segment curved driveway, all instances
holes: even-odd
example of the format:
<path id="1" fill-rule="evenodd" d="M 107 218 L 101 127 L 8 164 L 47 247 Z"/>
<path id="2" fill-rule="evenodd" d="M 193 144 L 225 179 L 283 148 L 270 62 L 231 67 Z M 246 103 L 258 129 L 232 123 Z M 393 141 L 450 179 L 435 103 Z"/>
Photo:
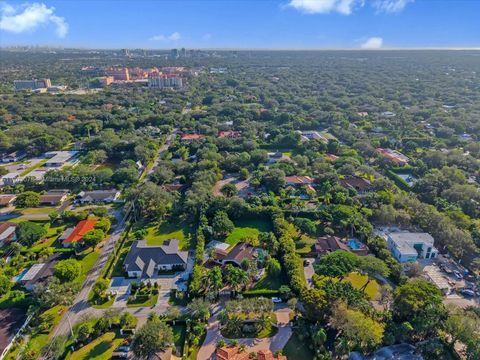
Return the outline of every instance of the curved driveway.
<path id="1" fill-rule="evenodd" d="M 254 338 L 238 339 L 239 344 L 245 344 L 247 348 L 246 352 L 257 352 L 262 349 L 264 350 L 269 349 L 273 352 L 283 349 L 288 341 L 292 334 L 292 327 L 289 325 L 291 309 L 283 306 L 277 308 L 274 312 L 277 318 L 278 332 L 273 337 L 260 339 Z M 227 343 L 232 340 L 224 338 L 220 333 L 220 323 L 217 319 L 217 315 L 221 308 L 216 308 L 213 315 L 209 320 L 207 328 L 207 334 L 204 342 L 197 355 L 197 360 L 208 360 L 215 359 L 215 352 L 217 342 L 222 339 Z"/>

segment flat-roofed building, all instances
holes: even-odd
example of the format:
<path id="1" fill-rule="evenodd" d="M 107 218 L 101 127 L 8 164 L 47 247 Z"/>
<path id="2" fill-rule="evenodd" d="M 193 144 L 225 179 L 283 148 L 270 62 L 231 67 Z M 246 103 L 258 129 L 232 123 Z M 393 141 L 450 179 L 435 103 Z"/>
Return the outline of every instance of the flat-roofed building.
<path id="1" fill-rule="evenodd" d="M 434 246 L 434 239 L 430 234 L 426 233 L 396 232 L 385 234 L 388 246 L 392 254 L 400 263 L 413 262 L 417 261 L 417 259 L 435 259 L 438 255 L 438 251 Z"/>
<path id="2" fill-rule="evenodd" d="M 75 163 L 75 158 L 78 153 L 77 151 L 55 151 L 53 152 L 49 152 L 45 154 L 49 158 L 45 164 L 46 167 L 51 167 L 49 168 L 56 167 L 61 167 L 67 164 L 68 163 L 72 165 Z"/>

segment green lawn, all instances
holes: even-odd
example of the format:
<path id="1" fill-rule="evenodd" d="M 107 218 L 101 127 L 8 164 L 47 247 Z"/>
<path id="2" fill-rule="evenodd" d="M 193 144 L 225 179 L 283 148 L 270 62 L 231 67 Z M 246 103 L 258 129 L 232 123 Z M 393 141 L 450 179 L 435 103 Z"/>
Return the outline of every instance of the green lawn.
<path id="1" fill-rule="evenodd" d="M 126 239 L 123 243 L 122 247 L 119 251 L 119 255 L 117 260 L 112 271 L 111 277 L 121 277 L 125 275 L 125 271 L 123 265 L 125 258 L 128 253 L 133 242 L 133 240 L 130 240 Z"/>
<path id="2" fill-rule="evenodd" d="M 180 354 L 183 354 L 183 350 L 186 336 L 186 326 L 184 325 L 171 325 L 173 331 L 175 347 L 180 350 Z"/>
<path id="3" fill-rule="evenodd" d="M 18 209 L 17 207 L 16 211 L 20 211 L 23 215 L 43 215 L 48 216 L 52 211 L 56 210 L 56 207 L 40 207 L 36 208 L 26 208 Z"/>
<path id="4" fill-rule="evenodd" d="M 367 276 L 359 274 L 354 272 L 355 273 L 350 273 L 349 276 L 344 279 L 344 281 L 349 281 L 356 289 L 360 289 L 364 286 L 367 281 Z M 366 286 L 365 292 L 370 299 L 374 300 L 378 298 L 380 289 L 380 286 L 377 281 L 373 280 L 372 280 L 367 287 Z"/>
<path id="5" fill-rule="evenodd" d="M 271 312 L 270 318 L 271 316 L 271 323 L 262 330 L 260 332 L 254 333 L 243 333 L 238 337 L 234 337 L 229 334 L 222 331 L 221 333 L 224 337 L 228 339 L 243 338 L 266 338 L 274 336 L 278 331 L 278 330 L 277 326 L 273 326 L 275 325 L 277 320 L 275 314 Z"/>
<path id="6" fill-rule="evenodd" d="M 37 252 L 47 247 L 51 247 L 59 236 L 64 231 L 66 227 L 65 225 L 54 227 L 50 227 L 49 224 L 44 225 L 47 229 L 47 233 L 46 237 L 42 240 L 36 243 L 31 249 L 32 251 Z"/>
<path id="7" fill-rule="evenodd" d="M 36 169 L 37 169 L 44 165 L 48 160 L 49 159 L 43 159 L 33 166 L 32 166 L 28 168 L 22 172 L 21 171 L 20 176 L 24 177 L 24 176 L 28 175 L 28 174 Z"/>
<path id="8" fill-rule="evenodd" d="M 163 222 L 160 226 L 158 224 L 154 224 L 150 226 L 145 228 L 147 232 L 145 239 L 148 245 L 152 246 L 161 245 L 167 240 L 172 239 L 178 239 L 180 242 L 180 249 L 185 250 L 193 248 L 193 239 L 194 229 L 190 226 L 186 224 L 182 223 L 176 224 Z"/>
<path id="9" fill-rule="evenodd" d="M 119 347 L 123 343 L 123 338 L 117 337 L 116 333 L 112 332 L 108 332 L 106 333 L 68 356 L 67 355 L 67 359 L 74 360 L 81 360 L 85 359 L 94 360 L 106 360 L 111 359 L 113 353 L 115 349 Z"/>
<path id="10" fill-rule="evenodd" d="M 82 272 L 79 277 L 77 277 L 74 281 L 79 283 L 83 283 L 86 279 L 87 275 L 90 270 L 94 265 L 98 259 L 100 255 L 100 254 L 99 250 L 95 250 L 95 251 L 88 252 L 90 253 L 84 255 L 82 259 L 80 260 L 82 268 Z"/>
<path id="11" fill-rule="evenodd" d="M 259 232 L 264 232 L 273 231 L 270 223 L 264 220 L 260 219 L 243 219 L 235 222 L 235 227 L 231 234 L 224 241 L 229 244 L 231 248 L 240 241 L 245 238 L 250 237 L 258 238 Z"/>
<path id="12" fill-rule="evenodd" d="M 136 299 L 134 300 L 129 298 L 127 302 L 127 307 L 133 308 L 138 307 L 154 307 L 157 302 L 159 294 L 154 294 L 156 295 L 149 296 L 137 295 Z"/>
<path id="13" fill-rule="evenodd" d="M 312 250 L 312 245 L 314 245 L 316 241 L 316 240 L 308 236 L 304 235 L 302 235 L 302 237 L 300 241 L 296 243 L 296 252 L 300 254 L 306 254 L 311 252 Z"/>
<path id="14" fill-rule="evenodd" d="M 313 351 L 309 349 L 309 348 L 305 341 L 300 339 L 296 331 L 295 331 L 290 338 L 287 343 L 283 350 L 283 354 L 289 359 L 293 359 L 312 360 L 314 356 Z"/>
<path id="15" fill-rule="evenodd" d="M 109 300 L 108 297 L 102 298 L 101 299 L 99 298 L 97 299 L 92 296 L 90 296 L 89 301 L 88 299 L 90 305 L 94 308 L 99 309 L 106 309 L 108 308 L 114 303 L 116 295 L 112 295 Z"/>
<path id="16" fill-rule="evenodd" d="M 40 333 L 34 331 L 30 336 L 23 356 L 22 359 L 26 358 L 25 354 L 35 354 L 39 355 L 41 350 L 47 343 L 49 339 L 49 333 Z M 64 313 L 65 307 L 59 305 L 52 308 L 44 312 L 46 314 L 53 314 L 54 316 L 52 330 L 55 326 L 60 320 L 62 314 Z M 19 350 L 23 347 L 15 347 L 9 352 L 5 358 L 9 360 L 13 360 L 17 359 Z M 35 356 L 31 358 L 36 358 Z"/>
<path id="17" fill-rule="evenodd" d="M 279 276 L 272 276 L 267 273 L 269 272 L 265 272 L 265 274 L 255 285 L 252 289 L 253 290 L 277 290 L 283 285 L 288 285 L 287 277 L 284 275 L 283 270 Z"/>

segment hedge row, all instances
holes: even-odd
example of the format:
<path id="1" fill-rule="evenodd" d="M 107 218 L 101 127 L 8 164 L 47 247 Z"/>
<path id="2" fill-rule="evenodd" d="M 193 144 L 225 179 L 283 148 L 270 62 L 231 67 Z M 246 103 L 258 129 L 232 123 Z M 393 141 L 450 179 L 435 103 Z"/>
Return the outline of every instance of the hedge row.
<path id="1" fill-rule="evenodd" d="M 275 233 L 279 241 L 280 253 L 283 264 L 289 279 L 291 289 L 297 294 L 301 294 L 306 287 L 302 258 L 296 253 L 296 248 L 294 238 L 298 235 L 298 231 L 293 224 L 288 223 L 280 214 L 277 213 L 272 215 L 273 219 L 272 220 Z"/>

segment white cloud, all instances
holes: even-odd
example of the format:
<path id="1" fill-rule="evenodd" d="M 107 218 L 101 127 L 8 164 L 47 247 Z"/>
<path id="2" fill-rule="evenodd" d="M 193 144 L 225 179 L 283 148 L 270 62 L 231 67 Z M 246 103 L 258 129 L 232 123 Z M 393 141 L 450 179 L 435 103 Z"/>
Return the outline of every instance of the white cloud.
<path id="1" fill-rule="evenodd" d="M 363 43 L 359 46 L 363 49 L 367 49 L 370 50 L 374 49 L 378 49 L 382 48 L 383 44 L 383 39 L 380 37 L 372 37 L 368 39 Z"/>
<path id="2" fill-rule="evenodd" d="M 416 0 L 375 0 L 373 4 L 373 5 L 377 10 L 378 12 L 391 13 L 401 12 L 406 6 L 407 4 L 412 3 Z"/>
<path id="3" fill-rule="evenodd" d="M 56 28 L 56 35 L 62 38 L 65 37 L 68 31 L 68 25 L 64 18 L 57 15 L 55 15 L 55 7 L 48 7 L 42 3 L 27 3 L 17 7 L 12 6 L 6 3 L 3 3 L 0 8 L 0 29 L 6 31 L 16 33 L 21 33 L 34 30 L 43 25 L 53 24 Z"/>
<path id="4" fill-rule="evenodd" d="M 159 34 L 151 37 L 149 40 L 156 41 L 177 41 L 181 39 L 181 34 L 178 32 L 173 32 L 173 33 L 169 35 Z"/>
<path id="5" fill-rule="evenodd" d="M 212 37 L 213 36 L 209 33 L 207 33 L 202 36 L 202 40 L 207 41 L 211 39 Z"/>
<path id="6" fill-rule="evenodd" d="M 355 6 L 364 6 L 364 0 L 290 0 L 287 6 L 292 7 L 302 12 L 310 14 L 325 14 L 333 12 L 337 12 L 344 15 L 348 15 L 352 13 Z"/>

